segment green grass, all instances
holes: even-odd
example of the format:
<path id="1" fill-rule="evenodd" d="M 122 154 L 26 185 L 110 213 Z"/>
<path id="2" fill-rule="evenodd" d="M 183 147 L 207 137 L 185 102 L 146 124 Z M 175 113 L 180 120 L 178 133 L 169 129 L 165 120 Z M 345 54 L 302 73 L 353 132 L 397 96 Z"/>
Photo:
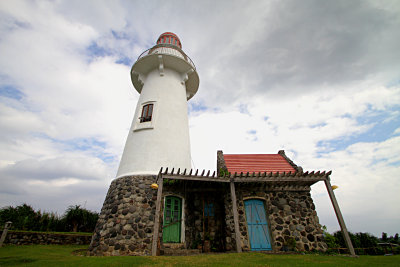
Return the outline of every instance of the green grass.
<path id="1" fill-rule="evenodd" d="M 79 253 L 71 253 L 74 251 L 87 248 L 87 246 L 67 245 L 43 245 L 15 246 L 9 245 L 4 247 L 0 248 L 0 266 L 15 266 L 19 265 L 26 266 L 125 266 L 266 266 L 270 267 L 291 266 L 388 266 L 400 266 L 400 255 L 392 256 L 362 256 L 358 258 L 353 258 L 342 256 L 312 255 L 273 255 L 258 253 L 246 253 L 214 254 L 190 256 L 181 256 L 173 257 L 169 256 L 151 257 L 131 257 L 127 256 L 113 257 L 94 257 L 80 256 Z"/>

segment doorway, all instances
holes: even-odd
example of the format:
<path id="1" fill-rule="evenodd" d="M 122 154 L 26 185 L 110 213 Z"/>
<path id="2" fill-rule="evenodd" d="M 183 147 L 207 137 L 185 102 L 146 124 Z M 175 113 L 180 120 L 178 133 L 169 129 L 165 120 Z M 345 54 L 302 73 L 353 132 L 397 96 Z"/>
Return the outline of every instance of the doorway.
<path id="1" fill-rule="evenodd" d="M 262 200 L 255 199 L 245 200 L 245 207 L 248 229 L 249 239 L 252 252 L 253 251 L 272 250 L 269 229 L 267 220 L 266 215 L 264 203 Z"/>
<path id="2" fill-rule="evenodd" d="M 167 196 L 165 199 L 164 215 L 163 226 L 163 243 L 181 243 L 181 231 L 182 209 L 182 199 L 178 197 L 174 196 Z"/>

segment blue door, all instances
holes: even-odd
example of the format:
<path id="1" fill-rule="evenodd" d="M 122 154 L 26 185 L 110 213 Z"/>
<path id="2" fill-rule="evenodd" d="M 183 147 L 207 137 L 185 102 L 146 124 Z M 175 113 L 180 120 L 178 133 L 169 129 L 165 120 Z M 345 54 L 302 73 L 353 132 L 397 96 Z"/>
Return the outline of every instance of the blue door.
<path id="1" fill-rule="evenodd" d="M 245 208 L 248 228 L 249 238 L 250 242 L 251 250 L 255 251 L 266 250 L 272 250 L 269 231 L 268 224 L 267 220 L 263 201 L 255 199 L 251 200 L 245 200 Z"/>

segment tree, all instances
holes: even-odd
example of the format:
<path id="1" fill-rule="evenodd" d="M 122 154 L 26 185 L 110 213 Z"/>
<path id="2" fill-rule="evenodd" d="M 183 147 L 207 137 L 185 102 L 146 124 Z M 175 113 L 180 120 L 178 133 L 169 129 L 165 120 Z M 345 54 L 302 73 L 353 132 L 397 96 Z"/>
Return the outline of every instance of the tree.
<path id="1" fill-rule="evenodd" d="M 93 231 L 98 218 L 98 214 L 94 212 L 81 208 L 79 204 L 74 206 L 69 206 L 64 215 L 64 218 L 68 229 L 74 231 L 72 232 L 85 231 L 89 231 L 89 232 Z"/>
<path id="2" fill-rule="evenodd" d="M 31 206 L 30 206 L 25 203 L 21 205 L 16 207 L 9 206 L 1 209 L 0 212 L 0 225 L 4 225 L 5 222 L 10 221 L 12 222 L 12 229 L 29 230 L 37 230 L 38 224 L 40 218 L 40 214 L 38 215 Z"/>
<path id="3" fill-rule="evenodd" d="M 51 213 L 36 211 L 30 206 L 26 204 L 15 207 L 9 206 L 0 209 L 0 226 L 4 226 L 5 222 L 12 221 L 11 229 L 19 230 L 42 231 L 57 231 L 61 232 L 68 231 L 75 231 L 92 232 L 94 229 L 98 218 L 98 214 L 89 210 L 83 209 L 78 205 L 72 206 L 69 207 L 61 219 L 56 213 Z"/>
<path id="4" fill-rule="evenodd" d="M 366 252 L 370 255 L 375 255 L 376 253 L 375 249 L 372 249 L 376 247 L 377 247 L 378 239 L 378 238 L 368 233 L 361 233 L 361 232 L 356 234 L 360 242 L 360 248 L 367 248 L 367 250 Z"/>
<path id="5" fill-rule="evenodd" d="M 338 241 L 335 236 L 330 234 L 327 230 L 327 228 L 324 224 L 322 227 L 324 239 L 326 244 L 327 244 L 328 248 L 336 248 L 340 247 L 338 243 Z"/>
<path id="6" fill-rule="evenodd" d="M 388 240 L 387 235 L 387 233 L 383 232 L 382 231 L 382 236 L 381 240 L 383 241 L 387 241 Z"/>

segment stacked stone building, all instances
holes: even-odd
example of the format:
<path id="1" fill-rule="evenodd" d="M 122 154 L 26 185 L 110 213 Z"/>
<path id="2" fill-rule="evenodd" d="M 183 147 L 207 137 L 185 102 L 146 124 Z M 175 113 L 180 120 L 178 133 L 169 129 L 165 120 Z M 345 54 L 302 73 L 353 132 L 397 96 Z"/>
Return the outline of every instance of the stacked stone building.
<path id="1" fill-rule="evenodd" d="M 191 170 L 191 163 L 187 108 L 187 101 L 197 94 L 199 79 L 194 63 L 183 51 L 180 40 L 175 34 L 167 32 L 159 37 L 155 46 L 143 52 L 133 66 L 131 72 L 132 83 L 140 95 L 117 175 L 110 185 L 89 249 L 89 255 L 136 255 L 185 254 L 206 252 L 243 251 L 264 251 L 277 252 L 295 250 L 300 251 L 327 250 L 310 191 L 312 184 L 321 181 L 325 181 L 329 194 L 333 196 L 329 181 L 330 172 L 304 172 L 281 151 L 276 154 L 255 154 L 245 155 L 217 153 L 217 171 Z"/>
<path id="2" fill-rule="evenodd" d="M 321 227 L 310 192 L 310 185 L 329 178 L 330 172 L 305 172 L 286 157 L 282 150 L 278 154 L 262 155 L 225 155 L 219 150 L 218 155 L 218 172 L 179 170 L 165 170 L 154 176 L 128 176 L 115 179 L 112 183 L 106 197 L 90 248 L 90 255 L 151 255 L 153 243 L 155 243 L 155 254 L 162 253 L 172 247 L 174 252 L 178 252 L 243 251 L 267 251 L 276 252 L 292 250 L 303 251 L 325 251 L 327 247 L 323 239 Z M 166 214 L 167 201 L 171 198 L 176 201 L 178 210 L 171 226 L 171 219 L 166 223 L 170 214 Z M 254 218 L 260 222 L 248 222 L 252 219 L 250 214 L 252 206 L 259 204 L 264 211 L 264 218 L 261 212 Z M 163 235 L 173 225 L 177 230 L 166 239 Z M 157 212 L 157 196 L 161 186 L 162 190 L 159 205 Z M 238 232 L 235 231 L 235 212 L 237 217 Z M 238 171 L 239 170 L 260 170 L 252 172 Z M 158 190 L 151 188 L 155 184 L 159 185 Z M 231 198 L 236 198 L 235 209 Z M 234 186 L 234 196 L 232 196 L 231 184 Z"/>

